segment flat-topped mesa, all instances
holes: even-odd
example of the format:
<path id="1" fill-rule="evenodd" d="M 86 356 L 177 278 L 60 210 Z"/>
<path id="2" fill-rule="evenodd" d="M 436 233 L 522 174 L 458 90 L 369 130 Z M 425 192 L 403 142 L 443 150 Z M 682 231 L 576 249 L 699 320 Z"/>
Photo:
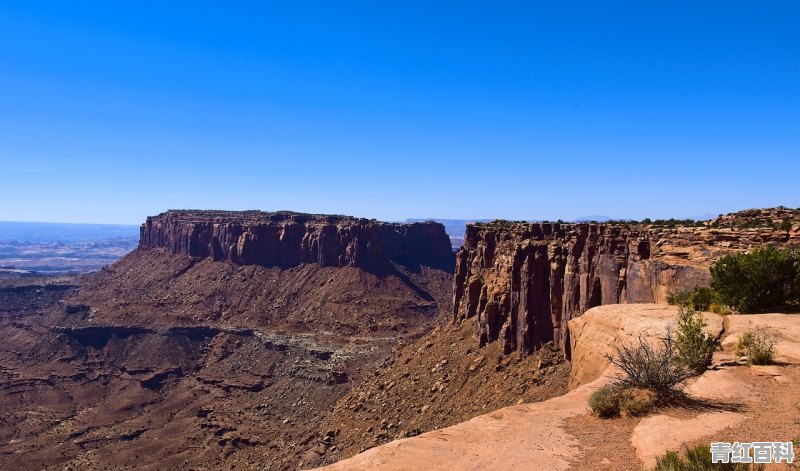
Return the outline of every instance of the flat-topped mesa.
<path id="1" fill-rule="evenodd" d="M 705 223 L 662 221 L 657 224 L 626 222 L 599 224 L 532 223 L 499 221 L 468 225 L 463 246 L 457 251 L 454 285 L 454 322 L 474 319 L 475 331 L 481 345 L 497 340 L 501 342 L 506 353 L 518 351 L 525 356 L 544 343 L 554 341 L 569 358 L 568 320 L 593 307 L 604 304 L 665 302 L 669 293 L 693 288 L 710 282 L 709 266 L 722 255 L 768 243 L 783 245 L 800 242 L 800 212 L 783 208 L 735 212 Z"/>
<path id="2" fill-rule="evenodd" d="M 421 264 L 451 271 L 453 256 L 448 238 L 442 225 L 434 222 L 398 224 L 338 215 L 326 215 L 289 212 L 171 210 L 150 218 L 141 226 L 139 247 L 143 249 L 164 248 L 174 253 L 198 257 L 209 257 L 216 261 L 228 260 L 238 264 L 284 267 L 291 267 L 306 263 L 316 263 L 323 267 L 337 267 L 350 266 L 366 268 L 379 268 L 391 261 L 403 264 Z"/>

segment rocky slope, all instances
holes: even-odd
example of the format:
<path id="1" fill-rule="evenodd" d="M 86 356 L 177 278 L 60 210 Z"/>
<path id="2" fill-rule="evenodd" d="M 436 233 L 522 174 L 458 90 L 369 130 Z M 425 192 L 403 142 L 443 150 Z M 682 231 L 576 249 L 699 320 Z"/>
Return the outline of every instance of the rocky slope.
<path id="1" fill-rule="evenodd" d="M 304 454 L 303 467 L 335 462 L 380 444 L 453 425 L 493 410 L 524 402 L 536 402 L 564 394 L 567 390 L 569 367 L 558 349 L 551 345 L 525 357 L 505 356 L 496 343 L 481 349 L 476 347 L 471 330 L 468 325 L 443 325 L 419 340 L 404 346 L 392 359 L 373 371 L 337 402 L 333 412 L 324 423 L 324 429 L 333 432 L 322 445 L 316 445 Z"/>
<path id="2" fill-rule="evenodd" d="M 468 226 L 464 246 L 457 252 L 454 291 L 454 319 L 458 322 L 472 319 L 481 345 L 498 340 L 506 353 L 518 351 L 524 355 L 549 342 L 555 342 L 569 358 L 569 320 L 595 306 L 620 303 L 665 302 L 669 293 L 707 284 L 710 280 L 709 268 L 713 261 L 727 253 L 769 243 L 785 244 L 800 243 L 800 212 L 782 207 L 763 210 L 752 210 L 723 216 L 702 225 L 623 223 L 594 224 L 536 223 L 513 223 L 502 221 Z"/>
<path id="3" fill-rule="evenodd" d="M 321 469 L 352 471 L 378 469 L 393 471 L 421 469 L 440 470 L 521 469 L 566 470 L 574 469 L 637 470 L 653 464 L 656 457 L 670 450 L 680 450 L 683 445 L 707 444 L 713 441 L 787 441 L 800 437 L 800 424 L 797 420 L 797 383 L 800 379 L 800 319 L 799 315 L 772 314 L 724 317 L 705 312 L 709 331 L 722 335 L 724 351 L 716 354 L 712 368 L 703 375 L 690 381 L 686 389 L 691 398 L 685 405 L 657 411 L 645 417 L 599 419 L 588 414 L 587 401 L 590 394 L 607 383 L 616 374 L 601 354 L 615 345 L 629 341 L 642 332 L 652 340 L 674 319 L 677 309 L 671 306 L 630 304 L 595 307 L 570 323 L 576 333 L 574 366 L 580 373 L 579 386 L 564 395 L 541 402 L 507 407 L 481 415 L 453 426 L 388 443 Z M 770 367 L 750 367 L 740 364 L 731 353 L 737 338 L 753 324 L 770 326 L 782 332 L 777 346 L 778 364 Z"/>
<path id="4" fill-rule="evenodd" d="M 152 217 L 143 227 L 139 248 L 113 265 L 69 283 L 17 281 L 0 290 L 0 430 L 0 460 L 6 469 L 294 469 L 306 451 L 326 441 L 324 424 L 339 399 L 368 372 L 388 360 L 399 341 L 412 342 L 450 316 L 452 252 L 443 229 L 439 224 L 391 224 L 345 217 L 287 213 L 179 211 Z"/>

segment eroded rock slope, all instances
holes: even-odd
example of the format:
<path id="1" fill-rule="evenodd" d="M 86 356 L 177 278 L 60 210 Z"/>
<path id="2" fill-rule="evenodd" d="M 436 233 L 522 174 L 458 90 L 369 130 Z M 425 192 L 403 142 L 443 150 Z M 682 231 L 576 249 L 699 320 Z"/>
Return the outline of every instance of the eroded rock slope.
<path id="1" fill-rule="evenodd" d="M 35 283 L 0 287 L 0 432 L 0 461 L 5 469 L 295 469 L 305 451 L 327 444 L 325 430 L 320 429 L 339 399 L 366 373 L 388 360 L 399 340 L 413 341 L 449 316 L 450 304 L 452 252 L 441 224 L 398 225 L 346 217 L 289 213 L 176 211 L 147 219 L 138 249 L 111 266 L 67 284 Z"/>

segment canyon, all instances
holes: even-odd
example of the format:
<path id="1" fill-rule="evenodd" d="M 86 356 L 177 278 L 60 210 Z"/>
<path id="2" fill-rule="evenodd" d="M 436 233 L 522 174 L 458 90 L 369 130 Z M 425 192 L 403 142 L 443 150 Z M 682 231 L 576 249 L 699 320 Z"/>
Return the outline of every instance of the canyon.
<path id="1" fill-rule="evenodd" d="M 82 277 L 4 279 L 0 288 L 0 329 L 5 340 L 0 348 L 0 454 L 5 469 L 233 469 L 295 469 L 306 449 L 325 449 L 327 431 L 319 428 L 336 403 L 361 377 L 392 357 L 394 349 L 421 336 L 448 318 L 453 254 L 443 226 L 433 223 L 393 224 L 355 218 L 292 213 L 172 211 L 150 218 L 142 226 L 139 247 L 112 265 Z"/>
<path id="2" fill-rule="evenodd" d="M 800 243 L 800 213 L 784 207 L 727 214 L 702 224 L 614 221 L 602 224 L 494 221 L 467 225 L 463 246 L 454 254 L 443 226 L 435 222 L 389 223 L 355 217 L 287 212 L 175 210 L 152 216 L 141 226 L 138 247 L 120 260 L 88 275 L 0 280 L 0 406 L 0 457 L 8 469 L 306 469 L 335 463 L 358 454 L 364 462 L 403 441 L 461 424 L 505 408 L 527 409 L 566 397 L 601 376 L 604 365 L 587 345 L 602 343 L 586 332 L 611 332 L 591 313 L 611 304 L 629 305 L 626 316 L 649 316 L 638 303 L 664 303 L 670 293 L 709 283 L 709 266 L 722 255 L 769 243 L 784 245 Z"/>

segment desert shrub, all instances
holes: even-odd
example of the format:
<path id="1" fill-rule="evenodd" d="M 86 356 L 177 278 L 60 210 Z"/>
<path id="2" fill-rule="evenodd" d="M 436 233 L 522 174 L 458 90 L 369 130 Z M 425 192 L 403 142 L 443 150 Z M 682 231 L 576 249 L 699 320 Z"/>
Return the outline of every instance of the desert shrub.
<path id="1" fill-rule="evenodd" d="M 627 389 L 620 402 L 620 410 L 623 415 L 636 417 L 643 416 L 651 412 L 658 402 L 658 400 L 652 392 L 648 390 L 638 389 Z"/>
<path id="2" fill-rule="evenodd" d="M 730 307 L 720 303 L 715 302 L 710 304 L 709 309 L 710 312 L 722 315 L 728 315 L 733 314 L 733 310 Z"/>
<path id="3" fill-rule="evenodd" d="M 667 297 L 667 302 L 672 305 L 688 306 L 695 310 L 708 311 L 711 305 L 718 302 L 716 294 L 710 287 L 698 286 L 690 290 L 669 293 Z"/>
<path id="4" fill-rule="evenodd" d="M 711 268 L 712 281 L 710 286 L 716 293 L 721 303 L 732 307 L 741 312 L 765 312 L 771 310 L 796 310 L 800 305 L 800 251 L 796 248 L 778 249 L 770 244 L 747 253 L 732 254 L 720 258 Z"/>
<path id="5" fill-rule="evenodd" d="M 661 456 L 656 459 L 656 464 L 652 469 L 652 471 L 681 471 L 686 468 L 685 459 L 681 457 L 681 455 L 674 451 L 668 451 L 667 453 Z"/>
<path id="6" fill-rule="evenodd" d="M 657 458 L 655 467 L 651 471 L 753 471 L 766 469 L 764 465 L 754 465 L 742 463 L 713 463 L 709 445 L 705 444 L 701 444 L 685 450 L 685 457 L 674 451 L 670 451 L 660 457 Z"/>
<path id="7" fill-rule="evenodd" d="M 690 291 L 676 291 L 674 292 L 670 292 L 667 296 L 667 300 L 668 304 L 673 305 L 679 305 L 677 306 L 688 305 L 690 302 Z"/>
<path id="8" fill-rule="evenodd" d="M 649 413 L 655 406 L 657 401 L 653 393 L 647 390 L 630 388 L 617 384 L 612 385 L 608 385 L 594 392 L 589 399 L 589 410 L 596 416 L 602 418 L 608 418 L 623 415 L 638 417 Z"/>
<path id="9" fill-rule="evenodd" d="M 751 328 L 744 332 L 738 341 L 736 347 L 737 354 L 741 356 L 747 356 L 750 363 L 757 365 L 765 365 L 773 362 L 775 354 L 774 347 L 779 337 L 779 333 L 776 329 L 766 326 L 756 326 L 755 328 Z"/>
<path id="10" fill-rule="evenodd" d="M 589 409 L 595 416 L 603 418 L 615 417 L 619 415 L 620 411 L 620 396 L 618 388 L 611 386 L 605 386 L 591 394 L 589 401 Z"/>
<path id="11" fill-rule="evenodd" d="M 693 371 L 686 367 L 684 363 L 678 360 L 678 350 L 676 346 L 675 337 L 671 328 L 667 328 L 664 334 L 659 340 L 660 346 L 653 346 L 641 333 L 636 342 L 618 347 L 615 357 L 608 357 L 609 361 L 621 370 L 623 374 L 616 378 L 617 383 L 624 387 L 648 389 L 660 397 L 667 397 L 675 395 L 679 392 L 680 385 L 693 375 Z"/>
<path id="12" fill-rule="evenodd" d="M 706 333 L 704 329 L 706 323 L 701 313 L 686 306 L 680 306 L 678 313 L 675 334 L 675 345 L 678 351 L 676 360 L 684 365 L 695 374 L 701 374 L 710 366 L 713 354 L 720 346 L 720 341 L 715 337 Z"/>

